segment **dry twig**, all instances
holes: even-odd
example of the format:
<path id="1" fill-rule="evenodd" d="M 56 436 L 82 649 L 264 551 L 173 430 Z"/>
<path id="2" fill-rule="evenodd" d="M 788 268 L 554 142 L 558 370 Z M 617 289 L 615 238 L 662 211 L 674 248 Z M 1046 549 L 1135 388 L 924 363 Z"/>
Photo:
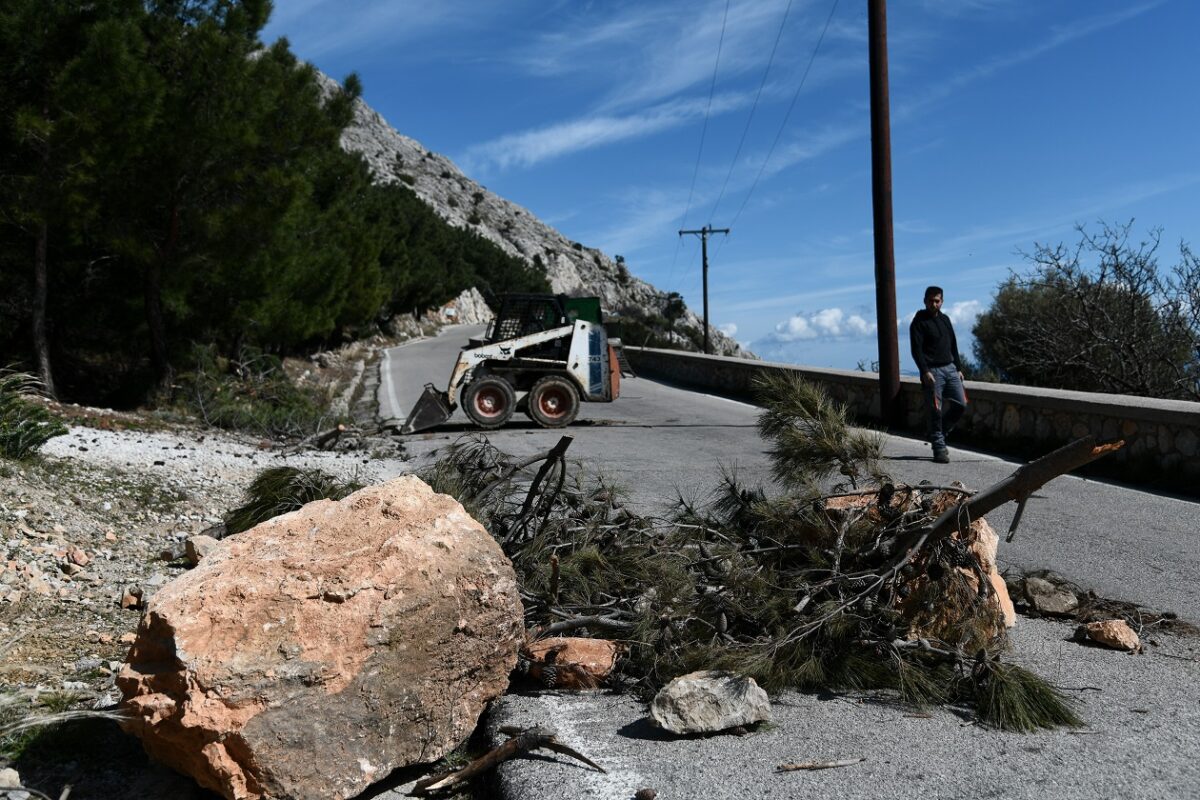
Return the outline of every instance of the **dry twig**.
<path id="1" fill-rule="evenodd" d="M 851 766 L 861 763 L 867 760 L 864 756 L 861 758 L 833 761 L 814 761 L 799 763 L 791 763 L 778 765 L 775 772 L 808 771 L 812 771 Z"/>
<path id="2" fill-rule="evenodd" d="M 602 767 L 572 748 L 557 741 L 555 730 L 541 726 L 528 729 L 501 728 L 502 732 L 511 735 L 508 740 L 459 770 L 428 777 L 414 784 L 413 793 L 424 795 L 449 791 L 504 762 L 524 753 L 543 748 L 575 758 L 602 773 L 606 772 Z"/>

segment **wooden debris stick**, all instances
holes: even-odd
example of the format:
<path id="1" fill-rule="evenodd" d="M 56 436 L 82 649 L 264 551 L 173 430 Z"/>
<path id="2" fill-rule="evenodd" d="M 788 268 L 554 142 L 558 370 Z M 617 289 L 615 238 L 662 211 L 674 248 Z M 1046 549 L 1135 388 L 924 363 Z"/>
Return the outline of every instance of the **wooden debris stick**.
<path id="1" fill-rule="evenodd" d="M 945 510 L 929 527 L 921 530 L 914 544 L 899 556 L 893 564 L 893 569 L 898 569 L 906 563 L 929 541 L 936 541 L 968 527 L 970 523 L 1006 503 L 1013 501 L 1023 504 L 1027 498 L 1051 480 L 1119 449 L 1125 444 L 1123 440 L 1097 445 L 1093 436 L 1087 436 L 1062 447 L 1017 469 L 1007 478 L 969 497 Z"/>
<path id="2" fill-rule="evenodd" d="M 958 529 L 962 520 L 975 520 L 1010 501 L 1021 502 L 1051 480 L 1119 449 L 1124 445 L 1124 440 L 1097 445 L 1094 437 L 1089 436 L 1077 440 L 1019 468 L 1009 477 L 974 495 L 944 512 L 933 524 L 932 533 L 934 537 L 951 529 Z"/>
<path id="3" fill-rule="evenodd" d="M 528 729 L 521 729 L 506 727 L 501 728 L 501 732 L 508 734 L 511 738 L 459 770 L 428 777 L 416 782 L 412 793 L 424 795 L 443 792 L 457 787 L 503 762 L 522 754 L 538 749 L 546 749 L 575 758 L 602 773 L 606 772 L 602 767 L 572 748 L 557 741 L 555 730 L 539 726 Z"/>
<path id="4" fill-rule="evenodd" d="M 799 763 L 793 763 L 781 764 L 776 767 L 776 772 L 811 771 L 845 767 L 855 765 L 863 762 L 867 760 L 864 756 L 860 758 L 832 761 L 814 761 Z"/>
<path id="5" fill-rule="evenodd" d="M 494 478 L 471 498 L 473 502 L 482 502 L 491 492 L 504 485 L 518 472 L 540 461 L 547 461 L 540 469 L 534 480 L 535 485 L 540 483 L 549 467 L 554 461 L 563 458 L 567 449 L 573 440 L 572 436 L 563 436 L 555 446 L 546 452 L 531 456 L 507 466 L 502 473 Z"/>

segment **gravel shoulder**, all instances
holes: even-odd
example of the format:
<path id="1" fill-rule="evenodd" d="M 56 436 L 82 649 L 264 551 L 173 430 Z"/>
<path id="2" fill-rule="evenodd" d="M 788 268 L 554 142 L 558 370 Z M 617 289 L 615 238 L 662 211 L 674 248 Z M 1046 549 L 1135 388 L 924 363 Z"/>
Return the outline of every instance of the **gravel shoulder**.
<path id="1" fill-rule="evenodd" d="M 121 608 L 122 597 L 134 586 L 147 598 L 188 567 L 183 560 L 165 561 L 161 555 L 220 521 L 224 513 L 238 505 L 249 482 L 263 468 L 282 465 L 318 468 L 340 477 L 375 483 L 409 471 L 407 462 L 383 440 L 373 444 L 379 448 L 339 452 L 290 452 L 273 445 L 197 426 L 153 424 L 156 429 L 113 430 L 79 426 L 45 444 L 37 458 L 27 463 L 0 462 L 0 685 L 7 697 L 20 699 L 8 713 L 67 708 L 108 708 L 118 701 L 113 675 L 124 658 L 141 614 L 137 608 Z M 17 762 L 23 779 L 30 785 L 58 790 L 70 782 L 73 798 L 138 796 L 152 800 L 214 796 L 200 790 L 193 782 L 148 763 L 136 741 L 120 733 L 112 722 L 93 722 L 76 728 L 88 739 L 77 752 L 25 753 Z M 113 417 L 98 412 L 92 416 L 111 421 Z"/>

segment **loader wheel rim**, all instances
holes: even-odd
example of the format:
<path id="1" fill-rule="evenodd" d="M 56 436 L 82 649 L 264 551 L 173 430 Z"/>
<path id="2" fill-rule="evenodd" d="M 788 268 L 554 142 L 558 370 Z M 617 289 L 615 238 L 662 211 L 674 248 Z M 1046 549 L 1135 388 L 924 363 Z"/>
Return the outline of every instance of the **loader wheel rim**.
<path id="1" fill-rule="evenodd" d="M 507 400 L 503 391 L 496 387 L 486 386 L 481 388 L 474 394 L 474 406 L 477 413 L 486 418 L 495 418 L 504 414 L 507 407 Z"/>
<path id="2" fill-rule="evenodd" d="M 571 411 L 572 400 L 567 391 L 559 386 L 548 386 L 541 391 L 537 399 L 538 408 L 544 416 L 550 419 L 560 419 Z"/>

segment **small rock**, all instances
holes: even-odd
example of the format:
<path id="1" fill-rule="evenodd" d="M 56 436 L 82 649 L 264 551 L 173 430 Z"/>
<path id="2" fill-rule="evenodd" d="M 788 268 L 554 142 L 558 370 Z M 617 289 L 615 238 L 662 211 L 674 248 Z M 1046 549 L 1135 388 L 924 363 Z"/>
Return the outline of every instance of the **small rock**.
<path id="1" fill-rule="evenodd" d="M 1077 635 L 1081 638 L 1109 648 L 1133 652 L 1140 651 L 1140 641 L 1138 635 L 1124 620 L 1114 619 L 1084 624 L 1078 629 Z"/>
<path id="2" fill-rule="evenodd" d="M 160 559 L 169 562 L 178 560 L 183 558 L 187 555 L 185 545 L 181 544 L 176 544 L 160 551 Z"/>
<path id="3" fill-rule="evenodd" d="M 123 634 L 118 638 L 118 642 L 122 644 L 133 644 L 136 640 L 136 634 L 133 632 L 128 632 Z"/>
<path id="4" fill-rule="evenodd" d="M 618 660 L 626 650 L 624 646 L 611 640 L 577 637 L 563 637 L 539 640 L 528 645 L 523 654 L 530 660 L 529 675 L 549 688 L 573 690 L 597 688 L 606 680 L 613 671 Z"/>
<path id="5" fill-rule="evenodd" d="M 19 774 L 16 769 L 10 768 L 0 769 L 0 788 L 16 788 L 22 786 Z"/>
<path id="6" fill-rule="evenodd" d="M 63 572 L 67 575 L 75 575 L 80 573 L 84 568 L 72 561 L 65 561 L 60 565 Z"/>
<path id="7" fill-rule="evenodd" d="M 85 567 L 92 560 L 83 549 L 77 547 L 73 547 L 68 550 L 67 557 L 69 561 L 81 567 Z"/>
<path id="8" fill-rule="evenodd" d="M 139 609 L 143 607 L 143 597 L 144 593 L 140 586 L 129 586 L 124 591 L 120 603 L 121 609 Z"/>
<path id="9" fill-rule="evenodd" d="M 635 800 L 655 800 L 657 793 L 655 789 L 648 787 L 637 790 L 634 796 Z"/>
<path id="10" fill-rule="evenodd" d="M 1070 591 L 1042 578 L 1034 577 L 1027 577 L 1024 582 L 1024 595 L 1031 606 L 1037 611 L 1043 614 L 1063 616 L 1070 615 L 1079 607 L 1078 599 L 1074 592 Z"/>
<path id="11" fill-rule="evenodd" d="M 111 542 L 117 542 L 117 537 L 113 532 L 109 531 L 104 534 L 105 540 Z"/>
<path id="12" fill-rule="evenodd" d="M 209 536 L 203 535 L 196 535 L 187 539 L 185 545 L 185 550 L 187 559 L 192 566 L 195 566 L 219 544 L 217 540 Z"/>
<path id="13" fill-rule="evenodd" d="M 657 725 L 673 733 L 682 734 L 717 732 L 742 725 L 750 725 L 770 719 L 770 704 L 767 695 L 752 678 L 716 671 L 698 671 L 674 679 L 657 694 L 651 705 L 650 716 Z"/>

